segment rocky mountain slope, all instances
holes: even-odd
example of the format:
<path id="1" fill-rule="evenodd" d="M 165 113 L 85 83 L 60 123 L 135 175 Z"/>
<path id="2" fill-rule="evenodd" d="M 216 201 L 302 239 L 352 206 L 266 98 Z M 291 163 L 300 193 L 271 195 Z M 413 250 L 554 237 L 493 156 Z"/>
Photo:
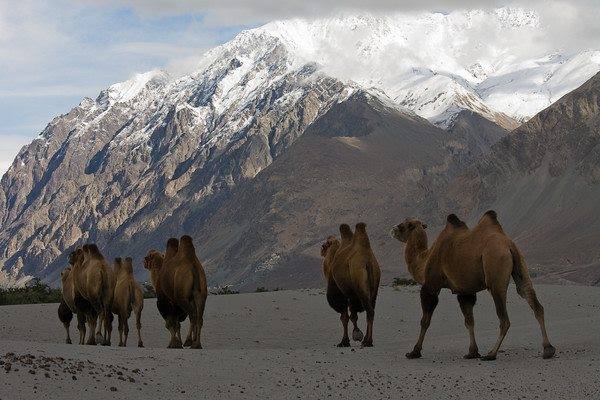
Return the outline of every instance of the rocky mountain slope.
<path id="1" fill-rule="evenodd" d="M 473 223 L 486 208 L 496 209 L 506 230 L 511 233 L 522 247 L 537 274 L 552 282 L 568 281 L 589 284 L 600 284 L 600 213 L 597 208 L 600 203 L 600 72 L 577 89 L 568 94 L 502 139 L 472 165 L 448 183 L 432 190 L 438 194 L 441 214 L 446 210 L 458 210 Z"/>
<path id="2" fill-rule="evenodd" d="M 377 17 L 368 15 L 316 20 L 279 21 L 239 34 L 235 39 L 207 53 L 193 73 L 176 79 L 163 71 L 150 71 L 104 89 L 95 100 L 85 99 L 69 112 L 53 119 L 35 141 L 22 149 L 0 183 L 0 284 L 18 284 L 34 275 L 54 282 L 64 264 L 64 252 L 84 241 L 98 241 L 109 257 L 131 255 L 138 259 L 150 247 L 162 246 L 165 237 L 191 231 L 196 235 L 213 284 L 232 283 L 249 285 L 299 264 L 302 256 L 311 258 L 322 233 L 339 223 L 338 218 L 362 218 L 384 230 L 384 222 L 396 213 L 409 212 L 416 199 L 426 200 L 430 212 L 442 212 L 442 199 L 425 193 L 459 173 L 473 158 L 483 154 L 510 129 L 586 79 L 599 69 L 598 51 L 571 54 L 531 54 L 524 58 L 502 36 L 540 34 L 539 16 L 520 9 L 504 8 L 493 11 L 470 11 L 447 14 L 431 13 Z M 300 241 L 298 235 L 326 210 L 335 210 L 334 204 L 342 204 L 346 212 L 319 219 L 322 226 Z M 336 166 L 358 165 L 364 168 L 345 175 Z M 370 218 L 370 201 L 388 211 Z M 393 252 L 382 244 L 379 248 L 388 266 Z M 383 200 L 400 201 L 403 205 L 393 213 Z M 473 44 L 472 38 L 485 27 L 491 33 Z M 298 233 L 285 225 L 297 213 Z M 395 186 L 403 193 L 392 199 L 384 192 Z M 297 280 L 306 284 L 317 279 L 312 275 Z M 295 286 L 281 277 L 280 285 Z M 330 182 L 323 178 L 333 170 Z"/>

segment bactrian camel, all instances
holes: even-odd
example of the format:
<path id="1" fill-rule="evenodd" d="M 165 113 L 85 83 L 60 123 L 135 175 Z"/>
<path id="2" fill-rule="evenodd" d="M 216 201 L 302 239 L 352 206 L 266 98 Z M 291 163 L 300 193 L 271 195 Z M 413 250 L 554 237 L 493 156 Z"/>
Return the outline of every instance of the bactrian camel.
<path id="1" fill-rule="evenodd" d="M 381 275 L 379 265 L 372 251 L 364 222 L 356 225 L 354 235 L 347 223 L 340 226 L 341 241 L 340 245 L 334 237 L 330 237 L 322 247 L 321 254 L 325 257 L 323 266 L 325 276 L 327 280 L 327 298 L 331 307 L 340 314 L 343 327 L 343 337 L 338 346 L 343 347 L 349 346 L 348 329 L 348 322 L 351 318 L 354 325 L 353 340 L 362 340 L 362 347 L 373 347 L 373 326 L 377 294 Z M 367 326 L 366 335 L 363 335 L 356 325 L 357 313 L 366 311 Z M 350 316 L 347 315 L 350 309 Z"/>
<path id="2" fill-rule="evenodd" d="M 470 341 L 469 350 L 465 358 L 480 358 L 478 347 L 475 340 L 473 310 L 476 300 L 476 293 L 487 289 L 492 295 L 500 324 L 499 335 L 495 344 L 482 360 L 494 360 L 510 325 L 506 304 L 507 290 L 511 276 L 515 282 L 518 294 L 526 300 L 532 309 L 539 324 L 543 340 L 543 358 L 552 358 L 556 350 L 550 343 L 546 330 L 544 318 L 544 310 L 537 298 L 524 258 L 515 244 L 504 232 L 494 211 L 487 211 L 472 230 L 454 214 L 448 215 L 446 226 L 429 249 L 425 224 L 415 219 L 407 219 L 392 229 L 392 236 L 405 244 L 405 260 L 410 273 L 422 286 L 420 292 L 422 311 L 421 327 L 419 337 L 412 351 L 405 355 L 409 358 L 421 358 L 422 345 L 434 311 L 438 303 L 438 294 L 442 288 L 449 288 L 457 297 L 469 334 Z"/>

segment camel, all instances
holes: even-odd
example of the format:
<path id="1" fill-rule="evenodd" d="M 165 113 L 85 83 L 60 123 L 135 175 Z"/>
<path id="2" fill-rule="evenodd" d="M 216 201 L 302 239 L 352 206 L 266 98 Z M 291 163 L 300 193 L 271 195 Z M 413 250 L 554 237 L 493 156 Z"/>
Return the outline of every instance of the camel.
<path id="1" fill-rule="evenodd" d="M 113 281 L 112 272 L 98 248 L 95 244 L 86 244 L 82 248 L 78 248 L 73 255 L 73 266 L 72 271 L 76 295 L 81 297 L 89 302 L 91 306 L 86 314 L 86 318 L 90 331 L 90 336 L 86 344 L 93 345 L 98 341 L 105 345 L 110 345 L 110 340 L 112 328 L 112 315 Z M 99 317 L 104 326 L 104 336 L 100 338 L 96 338 L 94 334 Z"/>
<path id="2" fill-rule="evenodd" d="M 129 256 L 123 263 L 122 258 L 116 258 L 114 262 L 114 269 L 115 283 L 112 307 L 112 312 L 118 316 L 119 344 L 120 347 L 126 347 L 129 330 L 128 320 L 133 310 L 136 320 L 136 324 L 138 339 L 138 347 L 144 347 L 141 335 L 141 315 L 143 307 L 143 293 L 140 285 L 134 280 L 132 260 Z"/>
<path id="3" fill-rule="evenodd" d="M 358 316 L 356 311 L 351 308 L 347 298 L 343 294 L 335 282 L 331 268 L 335 254 L 340 247 L 340 243 L 334 235 L 328 237 L 326 241 L 321 248 L 321 256 L 324 258 L 323 263 L 323 271 L 327 286 L 326 292 L 326 296 L 328 303 L 332 309 L 340 314 L 340 319 L 342 323 L 343 331 L 343 337 L 337 347 L 350 347 L 350 342 L 348 332 L 348 321 L 351 320 L 353 324 L 353 341 L 362 341 L 364 337 L 362 331 L 358 328 L 357 323 Z M 352 233 L 349 226 L 345 225 L 350 233 L 350 241 L 352 237 Z M 350 307 L 350 316 L 347 313 Z"/>
<path id="4" fill-rule="evenodd" d="M 79 344 L 85 344 L 86 326 L 85 327 L 86 318 L 86 313 L 89 313 L 91 305 L 87 301 L 79 296 L 76 296 L 71 263 L 71 266 L 64 269 L 61 273 L 62 293 L 61 302 L 58 311 L 59 318 L 66 330 L 66 338 L 65 342 L 68 344 L 72 344 L 69 332 L 70 323 L 75 313 L 77 317 L 77 325 L 79 332 Z M 73 261 L 73 254 L 71 252 L 70 261 Z"/>
<path id="5" fill-rule="evenodd" d="M 364 347 L 373 347 L 373 327 L 375 308 L 381 273 L 378 263 L 372 251 L 364 223 L 357 223 L 354 234 L 347 224 L 341 224 L 340 231 L 342 242 L 336 245 L 337 239 L 322 248 L 322 253 L 325 257 L 324 264 L 324 272 L 328 281 L 328 302 L 340 315 L 344 331 L 344 335 L 339 345 L 341 347 L 349 346 L 348 332 L 347 325 L 351 318 L 354 325 L 353 340 L 360 340 L 362 333 L 356 326 L 356 313 L 366 311 L 367 330 L 360 344 Z M 348 308 L 350 312 L 350 317 L 348 315 Z"/>
<path id="6" fill-rule="evenodd" d="M 180 324 L 188 315 L 190 319 L 190 329 L 185 345 L 194 348 L 201 348 L 200 334 L 203 322 L 203 316 L 206 298 L 208 294 L 205 274 L 201 264 L 197 258 L 190 236 L 183 236 L 179 242 L 174 238 L 169 239 L 164 257 L 161 253 L 152 249 L 145 258 L 145 266 L 150 272 L 153 285 L 157 294 L 157 306 L 165 321 L 165 325 L 171 334 L 171 338 L 168 348 L 181 348 Z"/>
<path id="7" fill-rule="evenodd" d="M 176 254 L 179 242 L 178 239 L 170 238 L 167 243 L 167 248 L 165 255 L 155 250 L 150 250 L 144 260 L 144 267 L 150 272 L 150 276 L 157 298 L 157 307 L 159 312 L 165 321 L 166 328 L 171 333 L 171 337 L 168 348 L 182 348 L 180 332 L 180 323 L 184 321 L 187 316 L 185 312 L 167 298 L 162 289 L 160 279 L 161 269 L 164 263 L 165 259 L 170 259 Z M 190 332 L 188 336 L 189 344 L 187 339 L 185 346 L 191 345 L 191 334 L 192 328 L 190 325 Z"/>
<path id="8" fill-rule="evenodd" d="M 392 229 L 392 236 L 406 245 L 405 252 L 405 260 L 410 274 L 422 285 L 420 293 L 422 309 L 421 327 L 419 337 L 412 351 L 406 354 L 407 358 L 421 358 L 422 345 L 434 311 L 438 303 L 438 295 L 441 289 L 447 288 L 457 295 L 458 300 L 469 335 L 469 352 L 463 357 L 469 359 L 495 360 L 499 349 L 510 325 L 506 305 L 506 294 L 511 275 L 515 282 L 518 294 L 526 300 L 532 309 L 539 324 L 543 340 L 543 359 L 554 357 L 555 349 L 550 343 L 545 327 L 544 310 L 537 297 L 523 256 L 512 240 L 506 235 L 498 221 L 496 212 L 489 210 L 483 216 L 472 230 L 454 214 L 448 215 L 446 225 L 432 246 L 428 248 L 426 225 L 415 219 L 407 219 Z M 475 340 L 473 310 L 476 300 L 476 293 L 488 289 L 494 300 L 497 315 L 500 322 L 500 330 L 498 338 L 494 346 L 485 356 L 481 357 Z"/>

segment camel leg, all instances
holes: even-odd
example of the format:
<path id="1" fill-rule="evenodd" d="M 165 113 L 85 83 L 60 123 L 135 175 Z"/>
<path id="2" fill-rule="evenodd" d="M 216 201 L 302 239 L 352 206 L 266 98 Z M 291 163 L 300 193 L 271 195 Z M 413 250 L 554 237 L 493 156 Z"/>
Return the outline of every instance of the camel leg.
<path id="1" fill-rule="evenodd" d="M 112 328 L 112 324 L 114 317 L 111 311 L 104 311 L 103 316 L 104 336 L 102 344 L 105 346 L 110 346 L 111 344 Z"/>
<path id="2" fill-rule="evenodd" d="M 170 342 L 167 348 L 182 348 L 181 339 L 178 337 L 179 333 L 179 323 L 176 316 L 171 315 L 166 318 L 165 322 L 165 326 L 169 331 L 171 335 Z"/>
<path id="3" fill-rule="evenodd" d="M 363 333 L 359 328 L 357 324 L 358 316 L 356 312 L 350 306 L 350 321 L 352 322 L 353 326 L 353 340 L 356 341 L 362 341 L 364 337 Z"/>
<path id="4" fill-rule="evenodd" d="M 142 305 L 136 307 L 135 311 L 136 321 L 136 325 L 138 340 L 138 347 L 144 347 L 141 334 L 141 317 L 143 306 L 143 302 Z"/>
<path id="5" fill-rule="evenodd" d="M 90 313 L 86 316 L 88 327 L 89 332 L 89 336 L 87 341 L 86 344 L 89 345 L 96 345 L 96 329 L 98 316 L 95 314 Z"/>
<path id="6" fill-rule="evenodd" d="M 495 360 L 499 349 L 505 336 L 509 329 L 510 323 L 507 311 L 506 302 L 506 289 L 502 290 L 492 290 L 492 296 L 494 300 L 497 315 L 500 322 L 500 330 L 498 338 L 496 343 L 492 349 L 484 356 L 480 359 L 487 361 Z"/>
<path id="7" fill-rule="evenodd" d="M 544 312 L 544 308 L 540 303 L 533 288 L 527 291 L 526 298 L 528 303 L 532 309 L 537 320 L 539 324 L 542 335 L 543 341 L 543 358 L 548 359 L 553 357 L 555 353 L 555 348 L 551 344 L 548 337 L 545 325 Z"/>
<path id="8" fill-rule="evenodd" d="M 199 314 L 196 323 L 196 327 L 194 331 L 194 342 L 197 344 L 194 346 L 191 348 L 202 349 L 201 340 L 201 333 L 203 325 L 203 318 L 204 306 L 203 304 L 200 308 Z"/>
<path id="9" fill-rule="evenodd" d="M 96 339 L 96 343 L 103 344 L 104 342 L 104 336 L 102 333 L 102 328 L 104 321 L 104 316 L 102 312 L 99 315 L 97 324 Z"/>
<path id="10" fill-rule="evenodd" d="M 58 310 L 58 314 L 59 318 L 63 324 L 66 332 L 66 336 L 65 343 L 70 345 L 72 342 L 70 336 L 70 324 L 73 318 L 73 314 L 64 301 L 61 301 Z"/>
<path id="11" fill-rule="evenodd" d="M 373 304 L 369 296 L 363 293 L 360 297 L 364 308 L 366 313 L 367 326 L 366 333 L 361 343 L 361 347 L 373 347 L 373 327 L 375 311 Z"/>
<path id="12" fill-rule="evenodd" d="M 476 302 L 476 294 L 469 295 L 458 295 L 457 298 L 462 312 L 464 316 L 465 324 L 469 332 L 470 345 L 469 346 L 469 352 L 463 357 L 466 359 L 472 359 L 481 357 L 478 351 L 478 345 L 477 347 L 474 331 L 474 323 L 473 308 Z"/>
<path id="13" fill-rule="evenodd" d="M 410 359 L 420 358 L 421 356 L 422 345 L 434 311 L 438 303 L 439 289 L 430 288 L 423 286 L 420 291 L 421 304 L 422 310 L 422 316 L 420 324 L 420 332 L 419 337 L 412 351 L 406 354 L 406 357 Z"/>
<path id="14" fill-rule="evenodd" d="M 350 343 L 348 333 L 348 328 L 349 316 L 347 310 L 344 310 L 344 312 L 340 313 L 340 319 L 342 324 L 343 330 L 343 336 L 341 342 L 336 346 L 339 347 L 350 347 Z"/>
<path id="15" fill-rule="evenodd" d="M 185 343 L 182 345 L 185 347 L 190 347 L 192 344 L 195 338 L 194 331 L 194 327 L 190 322 L 190 324 L 187 337 L 186 338 Z"/>
<path id="16" fill-rule="evenodd" d="M 118 318 L 118 327 L 119 339 L 119 343 L 118 345 L 119 347 L 123 347 L 124 346 L 123 341 L 123 319 L 121 315 L 119 313 Z"/>
<path id="17" fill-rule="evenodd" d="M 77 317 L 77 325 L 79 333 L 79 344 L 81 345 L 85 344 L 86 328 L 86 318 L 84 314 L 78 312 Z"/>
<path id="18" fill-rule="evenodd" d="M 124 316 L 123 319 L 124 335 L 123 333 L 124 338 L 123 339 L 123 347 L 126 347 L 127 343 L 128 335 L 129 331 L 128 318 L 127 316 Z"/>

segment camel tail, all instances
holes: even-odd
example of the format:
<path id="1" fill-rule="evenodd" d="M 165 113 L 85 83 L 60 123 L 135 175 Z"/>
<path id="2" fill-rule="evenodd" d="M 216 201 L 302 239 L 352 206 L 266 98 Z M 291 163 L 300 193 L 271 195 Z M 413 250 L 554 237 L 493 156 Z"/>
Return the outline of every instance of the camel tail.
<path id="1" fill-rule="evenodd" d="M 523 256 L 516 246 L 513 243 L 510 249 L 512 255 L 513 261 L 513 269 L 511 274 L 515 283 L 518 294 L 523 298 L 527 298 L 529 294 L 533 291 L 533 287 L 529 272 Z"/>

